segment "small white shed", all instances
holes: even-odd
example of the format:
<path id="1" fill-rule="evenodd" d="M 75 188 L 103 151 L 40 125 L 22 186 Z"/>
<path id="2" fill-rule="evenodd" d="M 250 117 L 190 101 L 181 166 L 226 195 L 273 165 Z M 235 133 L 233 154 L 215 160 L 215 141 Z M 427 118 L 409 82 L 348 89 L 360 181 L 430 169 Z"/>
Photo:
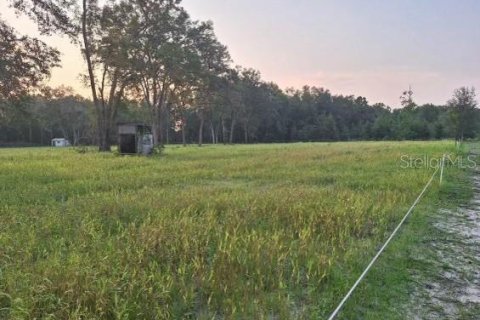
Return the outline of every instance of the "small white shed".
<path id="1" fill-rule="evenodd" d="M 51 140 L 51 146 L 56 147 L 66 147 L 70 146 L 70 142 L 67 139 L 63 138 L 55 138 Z"/>

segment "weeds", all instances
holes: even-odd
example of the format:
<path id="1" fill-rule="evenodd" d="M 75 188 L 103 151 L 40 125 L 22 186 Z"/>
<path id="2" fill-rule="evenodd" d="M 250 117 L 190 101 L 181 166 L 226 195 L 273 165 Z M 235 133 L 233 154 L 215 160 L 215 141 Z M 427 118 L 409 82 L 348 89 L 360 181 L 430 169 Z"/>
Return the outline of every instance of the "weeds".
<path id="1" fill-rule="evenodd" d="M 379 142 L 373 143 L 307 143 L 286 145 L 208 146 L 202 149 L 167 147 L 162 157 L 120 157 L 92 152 L 80 154 L 72 150 L 34 149 L 0 150 L 0 317 L 16 319 L 20 318 L 177 319 L 181 318 L 220 319 L 309 319 L 327 315 L 349 285 L 411 204 L 432 173 L 429 169 L 401 169 L 399 162 L 403 154 L 438 156 L 451 149 L 449 142 Z"/>

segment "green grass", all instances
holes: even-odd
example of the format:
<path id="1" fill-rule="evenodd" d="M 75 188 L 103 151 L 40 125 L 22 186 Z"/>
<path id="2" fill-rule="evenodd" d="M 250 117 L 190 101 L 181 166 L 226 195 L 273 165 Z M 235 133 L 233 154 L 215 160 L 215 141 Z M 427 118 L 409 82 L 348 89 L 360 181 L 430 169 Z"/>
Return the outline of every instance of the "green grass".
<path id="1" fill-rule="evenodd" d="M 384 252 L 347 304 L 338 319 L 398 319 L 398 320 L 411 318 L 413 309 L 423 308 L 411 297 L 419 288 L 429 284 L 425 279 L 432 275 L 440 275 L 442 270 L 437 269 L 440 262 L 433 264 L 424 258 L 429 255 L 432 262 L 438 259 L 431 247 L 433 240 L 437 241 L 446 235 L 433 225 L 445 218 L 439 209 L 450 209 L 454 210 L 460 205 L 466 204 L 472 195 L 472 184 L 469 178 L 471 171 L 467 168 L 449 165 L 447 160 L 442 186 L 436 179 L 430 188 L 397 235 Z M 465 154 L 465 150 L 460 150 L 460 154 Z"/>
<path id="2" fill-rule="evenodd" d="M 0 318 L 93 319 L 251 319 L 308 319 L 325 317 L 330 313 L 409 207 L 432 174 L 432 169 L 401 169 L 401 155 L 439 156 L 446 151 L 453 152 L 453 142 L 381 142 L 284 144 L 239 146 L 169 147 L 161 158 L 125 157 L 92 152 L 81 154 L 69 149 L 0 149 Z M 358 303 L 346 308 L 344 315 L 360 315 L 377 304 L 363 301 L 376 293 L 368 288 L 361 289 L 366 295 L 354 295 Z M 433 203 L 440 197 L 442 190 L 435 186 L 428 192 L 428 202 Z"/>

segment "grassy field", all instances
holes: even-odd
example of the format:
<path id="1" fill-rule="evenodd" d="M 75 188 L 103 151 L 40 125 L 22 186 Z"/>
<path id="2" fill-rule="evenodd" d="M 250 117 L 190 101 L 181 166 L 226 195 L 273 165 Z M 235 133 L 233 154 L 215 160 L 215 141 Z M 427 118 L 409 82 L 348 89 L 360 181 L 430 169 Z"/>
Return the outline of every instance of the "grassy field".
<path id="1" fill-rule="evenodd" d="M 359 142 L 355 143 L 315 143 L 236 146 L 168 147 L 162 157 L 124 157 L 93 152 L 82 154 L 72 149 L 0 149 L 0 318 L 95 319 L 310 319 L 325 317 L 336 305 L 405 212 L 433 173 L 433 169 L 417 168 L 401 169 L 401 155 L 435 156 L 454 151 L 452 142 Z M 439 198 L 441 191 L 435 182 L 428 194 L 429 201 Z M 355 297 L 360 305 L 368 296 Z"/>

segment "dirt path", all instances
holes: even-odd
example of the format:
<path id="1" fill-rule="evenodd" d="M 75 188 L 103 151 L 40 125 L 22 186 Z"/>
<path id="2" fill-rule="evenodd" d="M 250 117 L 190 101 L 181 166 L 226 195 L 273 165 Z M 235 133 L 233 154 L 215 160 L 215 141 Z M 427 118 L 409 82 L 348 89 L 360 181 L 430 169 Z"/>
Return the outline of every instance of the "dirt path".
<path id="1" fill-rule="evenodd" d="M 480 168 L 473 174 L 473 197 L 469 203 L 454 210 L 447 210 L 443 209 L 438 212 L 438 218 L 433 225 L 433 231 L 426 242 L 427 252 L 422 252 L 414 259 L 418 262 L 428 264 L 429 271 L 425 273 L 414 275 L 418 285 L 411 297 L 410 319 L 480 319 Z"/>

